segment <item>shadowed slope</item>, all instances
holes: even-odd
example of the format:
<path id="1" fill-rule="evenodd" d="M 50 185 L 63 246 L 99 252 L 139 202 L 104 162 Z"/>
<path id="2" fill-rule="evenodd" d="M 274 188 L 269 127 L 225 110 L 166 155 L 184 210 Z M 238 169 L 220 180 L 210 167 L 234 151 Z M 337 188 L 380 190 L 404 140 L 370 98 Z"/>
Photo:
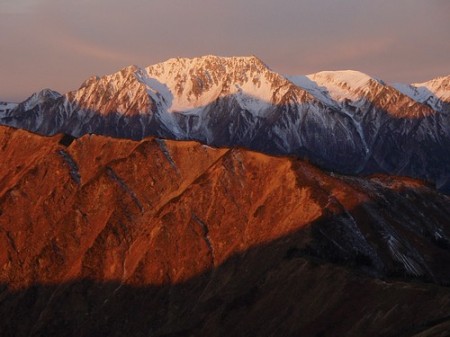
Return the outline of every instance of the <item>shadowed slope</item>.
<path id="1" fill-rule="evenodd" d="M 243 254 L 237 254 L 216 268 L 178 284 L 146 285 L 136 285 L 124 284 L 118 281 L 105 282 L 85 279 L 51 285 L 36 284 L 18 291 L 9 291 L 3 286 L 0 308 L 2 336 L 237 336 L 351 336 L 355 337 L 366 336 L 411 336 L 439 325 L 449 319 L 450 305 L 450 289 L 429 284 L 381 281 L 356 274 L 350 270 L 307 257 L 291 256 L 287 247 L 297 238 L 293 235 L 249 250 Z M 425 333 L 419 336 L 436 336 Z"/>

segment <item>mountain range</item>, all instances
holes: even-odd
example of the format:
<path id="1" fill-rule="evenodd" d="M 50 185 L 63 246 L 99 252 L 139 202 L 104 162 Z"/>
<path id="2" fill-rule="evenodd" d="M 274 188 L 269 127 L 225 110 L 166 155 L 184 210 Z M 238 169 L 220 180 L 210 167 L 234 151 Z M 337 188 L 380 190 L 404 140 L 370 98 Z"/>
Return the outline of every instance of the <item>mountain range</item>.
<path id="1" fill-rule="evenodd" d="M 450 152 L 450 76 L 418 84 L 389 84 L 356 71 L 329 71 L 303 76 L 283 76 L 272 71 L 258 57 L 207 57 L 171 60 L 145 68 L 130 66 L 114 74 L 87 79 L 79 89 L 63 95 L 47 88 L 20 103 L 0 103 L 0 204 L 0 336 L 147 336 L 170 337 L 189 336 L 426 337 L 447 336 L 450 329 Z"/>
<path id="2" fill-rule="evenodd" d="M 385 173 L 415 177 L 427 180 L 443 191 L 450 191 L 450 76 L 438 78 L 429 82 L 410 85 L 398 84 L 390 85 L 357 71 L 327 71 L 305 76 L 283 76 L 272 71 L 257 57 L 228 57 L 206 56 L 192 59 L 177 58 L 145 68 L 130 66 L 114 74 L 87 79 L 79 89 L 63 95 L 48 89 L 39 92 L 17 105 L 4 105 L 0 110 L 0 124 L 22 128 L 45 135 L 63 133 L 76 137 L 86 134 L 96 134 L 138 140 L 151 136 L 179 140 L 196 140 L 212 146 L 237 146 L 276 155 L 295 155 L 328 170 L 346 174 L 358 174 Z"/>
<path id="3" fill-rule="evenodd" d="M 0 329 L 2 336 L 353 336 L 444 336 L 450 327 L 450 269 L 450 198 L 418 180 L 382 175 L 366 178 L 335 175 L 294 157 L 270 156 L 238 148 L 214 148 L 198 143 L 147 138 L 137 141 L 88 135 L 75 139 L 66 135 L 46 137 L 7 127 L 0 127 L 0 301 Z"/>

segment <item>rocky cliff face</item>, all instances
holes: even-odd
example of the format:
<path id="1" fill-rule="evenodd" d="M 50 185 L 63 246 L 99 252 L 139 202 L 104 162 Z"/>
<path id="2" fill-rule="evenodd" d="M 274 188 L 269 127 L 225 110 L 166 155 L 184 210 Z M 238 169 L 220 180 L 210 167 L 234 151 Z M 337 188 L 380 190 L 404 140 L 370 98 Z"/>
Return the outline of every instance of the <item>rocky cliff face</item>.
<path id="1" fill-rule="evenodd" d="M 239 146 L 272 154 L 290 154 L 305 158 L 326 169 L 348 174 L 383 172 L 427 179 L 443 190 L 448 190 L 450 166 L 450 122 L 448 106 L 449 90 L 445 77 L 416 87 L 390 86 L 369 76 L 355 71 L 323 72 L 311 75 L 286 78 L 270 70 L 257 57 L 241 57 L 227 58 L 207 56 L 193 59 L 173 59 L 146 68 L 128 67 L 117 73 L 100 78 L 93 77 L 86 81 L 79 90 L 61 96 L 47 90 L 37 95 L 37 104 L 22 104 L 8 112 L 0 113 L 0 123 L 48 135 L 63 132 L 77 137 L 90 133 L 137 140 L 150 136 L 182 140 L 196 140 L 213 146 Z"/>
<path id="2" fill-rule="evenodd" d="M 0 253 L 1 314 L 0 329 L 6 336 L 106 335 L 195 336 L 249 335 L 324 336 L 411 336 L 430 329 L 445 331 L 450 308 L 449 273 L 447 266 L 450 261 L 450 199 L 417 180 L 377 175 L 366 179 L 330 174 L 295 158 L 273 157 L 241 149 L 214 149 L 196 142 L 178 142 L 151 138 L 135 141 L 86 135 L 78 139 L 60 135 L 44 137 L 2 126 L 0 133 Z"/>

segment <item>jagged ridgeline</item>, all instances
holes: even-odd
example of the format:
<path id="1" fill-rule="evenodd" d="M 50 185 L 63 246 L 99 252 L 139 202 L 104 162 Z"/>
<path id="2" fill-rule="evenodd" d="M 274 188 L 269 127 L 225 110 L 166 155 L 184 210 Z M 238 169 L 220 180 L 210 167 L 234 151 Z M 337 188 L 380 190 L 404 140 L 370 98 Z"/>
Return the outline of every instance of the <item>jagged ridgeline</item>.
<path id="1" fill-rule="evenodd" d="M 130 66 L 112 75 L 89 78 L 78 90 L 62 95 L 50 90 L 37 93 L 21 104 L 0 106 L 0 123 L 47 135 L 63 133 L 77 137 L 89 133 L 137 140 L 150 136 L 181 140 L 195 140 L 214 146 L 238 146 L 273 154 L 288 154 L 306 158 L 326 169 L 348 174 L 383 172 L 426 179 L 444 191 L 450 191 L 450 77 L 443 77 L 425 83 L 409 85 L 400 84 L 390 85 L 362 73 L 354 71 L 322 72 L 306 76 L 283 76 L 272 71 L 256 57 L 226 57 L 207 56 L 193 59 L 176 58 L 145 68 Z"/>
<path id="2" fill-rule="evenodd" d="M 357 337 L 430 336 L 448 336 L 450 304 L 450 198 L 418 180 L 382 175 L 366 178 L 335 175 L 293 157 L 271 156 L 239 148 L 214 148 L 198 143 L 147 138 L 139 141 L 88 135 L 75 139 L 61 135 L 46 137 L 0 125 L 0 336 L 44 336 L 353 336 Z"/>

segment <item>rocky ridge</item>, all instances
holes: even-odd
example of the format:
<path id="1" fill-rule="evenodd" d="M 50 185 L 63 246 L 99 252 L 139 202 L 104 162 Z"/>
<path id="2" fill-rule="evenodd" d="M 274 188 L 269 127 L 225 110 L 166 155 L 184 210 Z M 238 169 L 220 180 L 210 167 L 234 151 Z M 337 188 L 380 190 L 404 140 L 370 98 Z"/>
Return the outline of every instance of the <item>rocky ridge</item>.
<path id="1" fill-rule="evenodd" d="M 206 56 L 192 59 L 173 59 L 145 68 L 130 66 L 112 75 L 89 78 L 80 89 L 63 95 L 40 93 L 36 104 L 22 104 L 14 109 L 0 114 L 0 124 L 22 128 L 45 135 L 64 133 L 77 137 L 90 133 L 138 140 L 150 136 L 181 140 L 196 140 L 212 146 L 240 146 L 270 154 L 293 155 L 306 159 L 326 169 L 348 174 L 386 173 L 416 177 L 428 180 L 444 191 L 449 191 L 450 153 L 450 122 L 448 106 L 448 78 L 440 78 L 415 87 L 390 86 L 379 80 L 355 71 L 323 72 L 306 76 L 284 77 L 272 71 L 256 57 L 231 57 Z"/>
<path id="2" fill-rule="evenodd" d="M 0 208 L 0 295 L 1 329 L 7 336 L 74 335 L 78 336 L 140 334 L 155 336 L 200 335 L 284 335 L 411 336 L 431 330 L 446 331 L 450 301 L 448 264 L 450 259 L 450 199 L 421 182 L 413 179 L 379 175 L 368 178 L 347 177 L 325 172 L 293 157 L 274 157 L 238 148 L 214 149 L 196 142 L 181 142 L 150 138 L 137 141 L 86 135 L 78 139 L 62 135 L 45 137 L 1 126 L 0 131 Z"/>

